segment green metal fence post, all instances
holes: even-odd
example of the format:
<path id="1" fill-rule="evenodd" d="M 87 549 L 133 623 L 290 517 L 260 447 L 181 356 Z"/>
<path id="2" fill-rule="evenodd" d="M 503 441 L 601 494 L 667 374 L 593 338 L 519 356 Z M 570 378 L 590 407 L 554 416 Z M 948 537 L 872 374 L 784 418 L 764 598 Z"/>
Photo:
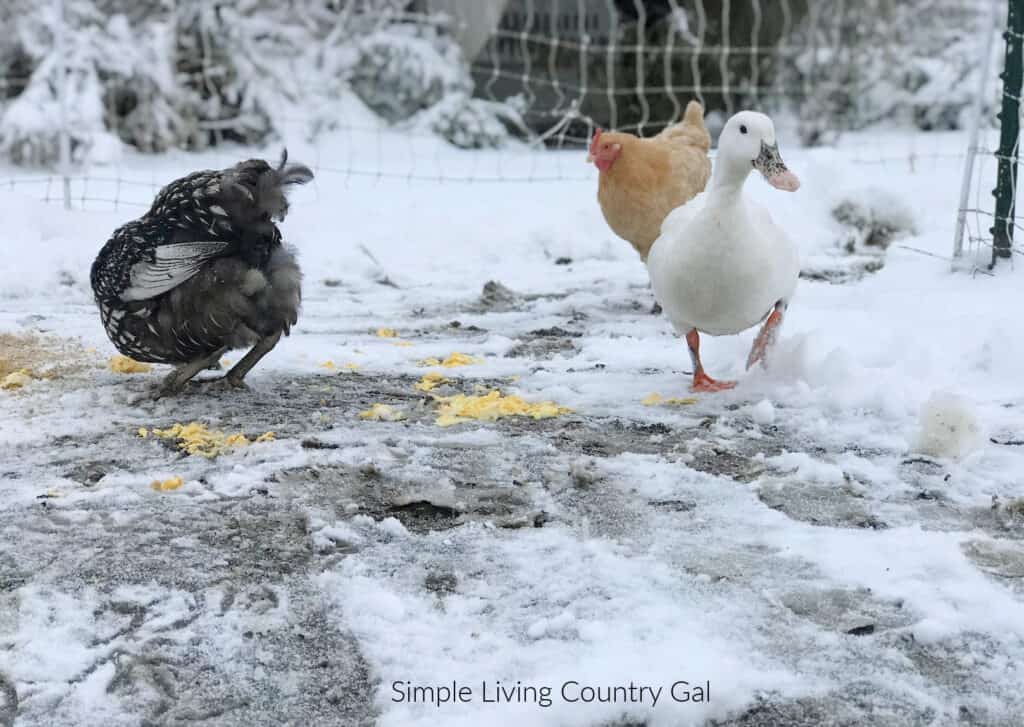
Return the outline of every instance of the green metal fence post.
<path id="1" fill-rule="evenodd" d="M 1015 196 L 1017 180 L 1018 141 L 1020 130 L 1020 100 L 1024 75 L 1024 0 L 1008 0 L 1008 17 L 1007 30 L 1004 34 L 1006 45 L 1004 68 L 1000 76 L 1003 81 L 1003 92 L 1001 110 L 998 116 L 1001 131 L 998 158 L 997 186 L 993 191 L 996 201 L 995 219 L 991 231 L 993 237 L 993 250 L 992 267 L 1001 258 L 1009 258 L 1012 251 L 1015 208 Z"/>

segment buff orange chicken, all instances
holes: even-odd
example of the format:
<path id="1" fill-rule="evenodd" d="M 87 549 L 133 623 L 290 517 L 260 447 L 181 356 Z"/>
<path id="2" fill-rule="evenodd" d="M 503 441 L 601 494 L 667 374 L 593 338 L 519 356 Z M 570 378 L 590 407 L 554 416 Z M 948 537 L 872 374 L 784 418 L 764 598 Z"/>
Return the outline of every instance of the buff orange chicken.
<path id="1" fill-rule="evenodd" d="M 708 155 L 711 140 L 703 120 L 703 107 L 696 101 L 689 101 L 682 120 L 650 138 L 640 138 L 629 133 L 596 131 L 591 143 L 588 158 L 599 170 L 598 200 L 606 221 L 615 233 L 630 243 L 645 261 L 651 247 L 660 234 L 662 222 L 672 210 L 684 204 L 703 191 L 711 173 L 711 165 Z"/>

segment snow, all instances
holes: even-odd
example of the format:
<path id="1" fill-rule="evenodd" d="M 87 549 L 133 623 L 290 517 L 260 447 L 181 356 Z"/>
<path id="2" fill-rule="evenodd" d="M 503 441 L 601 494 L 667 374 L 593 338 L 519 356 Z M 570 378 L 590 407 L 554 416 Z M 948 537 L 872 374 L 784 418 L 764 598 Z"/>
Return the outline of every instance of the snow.
<path id="1" fill-rule="evenodd" d="M 969 405 L 958 396 L 937 392 L 922 406 L 920 430 L 914 446 L 914 451 L 937 457 L 961 458 L 977 448 L 981 434 L 979 424 Z"/>
<path id="2" fill-rule="evenodd" d="M 913 231 L 879 253 L 883 268 L 836 283 L 802 279 L 768 369 L 742 371 L 754 333 L 706 340 L 702 353 L 711 375 L 741 380 L 734 392 L 698 396 L 696 403 L 643 405 L 648 396 L 687 397 L 689 358 L 666 320 L 654 314 L 645 270 L 630 247 L 608 232 L 596 203 L 594 173 L 578 153 L 452 150 L 426 137 L 349 130 L 317 144 L 288 138 L 291 158 L 314 163 L 316 182 L 297 192 L 283 233 L 299 250 L 305 277 L 303 314 L 295 331 L 251 374 L 251 392 L 196 391 L 156 404 L 143 397 L 163 372 L 122 376 L 103 366 L 111 354 L 89 293 L 89 265 L 113 227 L 138 214 L 157 187 L 183 173 L 278 149 L 133 155 L 74 184 L 74 200 L 120 200 L 117 210 L 95 201 L 71 212 L 40 201 L 44 188 L 0 185 L 6 261 L 0 268 L 0 335 L 37 333 L 63 340 L 55 376 L 0 395 L 0 722 L 16 707 L 19 724 L 120 725 L 162 719 L 240 724 L 279 722 L 410 725 L 785 724 L 911 724 L 953 724 L 969 713 L 975 724 L 1016 725 L 1024 660 L 1023 522 L 1005 504 L 1024 496 L 1024 447 L 1001 443 L 1022 439 L 1022 271 L 1005 265 L 993 276 L 951 272 L 948 258 L 965 142 L 960 134 L 902 136 L 904 148 L 936 147 L 945 153 L 887 166 L 863 163 L 873 148 L 901 142 L 898 134 L 848 136 L 839 148 L 799 149 L 781 136 L 782 154 L 804 183 L 798 194 L 784 195 L 752 176 L 746 187 L 798 241 L 808 267 L 849 272 L 843 229 L 829 213 L 846 198 L 913 220 Z M 412 384 L 436 369 L 469 394 L 477 384 L 575 410 L 555 419 L 434 425 L 436 406 Z M 211 460 L 186 456 L 135 431 L 195 420 L 226 431 L 278 435 Z M 581 702 L 569 684 L 661 688 L 659 702 Z M 439 704 L 396 701 L 395 681 L 412 686 L 468 686 L 472 698 Z M 676 681 L 711 685 L 709 701 L 674 701 L 668 691 Z M 377 402 L 403 410 L 404 421 L 362 421 L 357 416 Z M 418 365 L 459 351 L 482 362 L 449 370 Z M 484 702 L 500 684 L 520 687 L 511 703 Z M 497 303 L 480 300 L 491 279 L 513 292 Z M 155 492 L 152 480 L 183 477 L 178 490 Z"/>

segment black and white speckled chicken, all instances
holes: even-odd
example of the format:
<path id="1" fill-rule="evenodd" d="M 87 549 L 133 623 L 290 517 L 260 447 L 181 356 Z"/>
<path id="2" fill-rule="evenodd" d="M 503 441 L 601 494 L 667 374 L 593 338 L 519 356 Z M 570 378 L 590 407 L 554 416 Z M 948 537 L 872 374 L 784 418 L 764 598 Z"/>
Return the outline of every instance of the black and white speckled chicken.
<path id="1" fill-rule="evenodd" d="M 291 185 L 304 184 L 314 177 L 309 167 L 288 163 L 286 151 L 276 169 L 263 160 L 246 160 L 226 170 L 196 172 L 169 184 L 159 192 L 147 214 L 117 229 L 99 253 L 91 269 L 91 282 L 105 330 L 120 353 L 139 361 L 177 365 L 166 378 L 158 396 L 176 393 L 201 370 L 214 366 L 226 350 L 253 347 L 226 375 L 226 381 L 239 387 L 248 371 L 296 324 L 301 297 L 301 273 L 292 251 L 284 245 L 275 220 L 283 220 L 288 210 L 286 191 Z"/>

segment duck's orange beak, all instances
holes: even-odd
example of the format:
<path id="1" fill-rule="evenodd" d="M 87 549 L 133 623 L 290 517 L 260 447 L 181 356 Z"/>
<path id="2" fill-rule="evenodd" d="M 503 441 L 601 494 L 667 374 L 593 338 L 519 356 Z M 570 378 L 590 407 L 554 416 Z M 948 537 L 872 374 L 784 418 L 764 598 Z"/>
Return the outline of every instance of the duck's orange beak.
<path id="1" fill-rule="evenodd" d="M 793 192 L 800 188 L 799 178 L 784 163 L 779 152 L 777 144 L 770 146 L 762 140 L 760 154 L 753 162 L 754 168 L 758 170 L 769 184 L 779 190 Z"/>

